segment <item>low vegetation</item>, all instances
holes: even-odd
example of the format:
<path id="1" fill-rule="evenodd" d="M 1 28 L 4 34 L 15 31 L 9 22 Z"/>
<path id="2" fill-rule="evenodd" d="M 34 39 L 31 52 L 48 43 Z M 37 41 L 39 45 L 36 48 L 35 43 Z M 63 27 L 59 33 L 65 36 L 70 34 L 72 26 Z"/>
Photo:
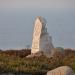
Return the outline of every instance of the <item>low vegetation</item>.
<path id="1" fill-rule="evenodd" d="M 47 58 L 44 56 L 38 57 L 34 58 L 36 57 L 32 58 L 26 58 L 26 56 L 30 54 L 31 50 L 29 49 L 25 49 L 21 50 L 5 50 L 7 51 L 0 50 L 0 73 L 24 73 L 29 74 L 36 75 L 40 74 L 38 75 L 45 75 L 47 71 L 51 70 L 60 66 L 64 66 L 65 65 L 70 66 L 75 72 L 75 50 L 69 49 L 64 49 L 64 56 L 62 56 L 58 54 L 51 58 Z"/>

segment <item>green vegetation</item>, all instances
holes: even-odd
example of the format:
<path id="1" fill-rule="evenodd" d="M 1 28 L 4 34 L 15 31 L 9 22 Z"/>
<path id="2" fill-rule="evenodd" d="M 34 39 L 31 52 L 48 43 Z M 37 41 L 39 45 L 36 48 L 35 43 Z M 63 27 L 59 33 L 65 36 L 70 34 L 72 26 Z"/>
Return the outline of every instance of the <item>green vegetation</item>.
<path id="1" fill-rule="evenodd" d="M 51 58 L 47 58 L 44 56 L 38 57 L 34 58 L 36 57 L 32 58 L 26 58 L 27 55 L 30 54 L 30 50 L 22 49 L 24 50 L 18 50 L 20 51 L 16 50 L 15 51 L 13 50 L 2 51 L 1 49 L 0 54 L 0 72 L 3 73 L 27 73 L 35 75 L 41 74 L 39 75 L 45 75 L 46 72 L 60 66 L 68 65 L 69 66 L 75 71 L 75 51 L 74 51 L 70 49 L 66 49 L 64 50 L 65 52 L 64 56 L 62 56 L 58 54 Z"/>

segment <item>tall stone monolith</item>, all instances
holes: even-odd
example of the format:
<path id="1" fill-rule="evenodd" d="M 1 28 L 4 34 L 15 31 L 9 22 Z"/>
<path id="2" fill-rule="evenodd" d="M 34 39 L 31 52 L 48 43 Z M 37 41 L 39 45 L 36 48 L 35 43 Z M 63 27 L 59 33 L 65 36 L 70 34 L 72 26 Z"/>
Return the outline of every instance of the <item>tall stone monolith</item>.
<path id="1" fill-rule="evenodd" d="M 31 53 L 34 54 L 40 51 L 44 52 L 44 54 L 49 55 L 50 55 L 50 52 L 52 51 L 50 51 L 53 47 L 51 35 L 50 37 L 47 31 L 46 24 L 46 20 L 45 19 L 41 17 L 37 17 L 35 21 L 34 29 L 33 36 L 32 46 Z"/>

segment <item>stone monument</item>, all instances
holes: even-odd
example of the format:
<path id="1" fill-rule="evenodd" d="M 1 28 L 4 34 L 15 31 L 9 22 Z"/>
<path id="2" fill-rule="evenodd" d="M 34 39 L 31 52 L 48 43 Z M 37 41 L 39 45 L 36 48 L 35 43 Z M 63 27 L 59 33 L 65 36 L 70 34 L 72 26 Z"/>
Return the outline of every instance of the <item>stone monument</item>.
<path id="1" fill-rule="evenodd" d="M 50 55 L 51 51 L 50 51 L 53 47 L 51 35 L 50 37 L 47 31 L 46 24 L 46 20 L 43 18 L 39 16 L 39 17 L 36 18 L 35 23 L 33 35 L 33 39 L 32 44 L 31 54 L 34 54 L 40 51 L 44 52 L 44 54 L 49 55 Z"/>

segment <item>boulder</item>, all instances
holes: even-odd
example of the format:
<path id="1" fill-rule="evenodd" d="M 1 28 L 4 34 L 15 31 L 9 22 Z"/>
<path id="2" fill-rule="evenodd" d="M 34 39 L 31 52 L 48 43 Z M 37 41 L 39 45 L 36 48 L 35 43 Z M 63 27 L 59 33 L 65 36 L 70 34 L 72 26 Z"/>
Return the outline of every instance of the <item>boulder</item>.
<path id="1" fill-rule="evenodd" d="M 60 67 L 59 67 L 53 70 L 47 72 L 47 75 L 75 75 L 75 74 L 71 68 L 67 66 L 62 66 Z"/>

